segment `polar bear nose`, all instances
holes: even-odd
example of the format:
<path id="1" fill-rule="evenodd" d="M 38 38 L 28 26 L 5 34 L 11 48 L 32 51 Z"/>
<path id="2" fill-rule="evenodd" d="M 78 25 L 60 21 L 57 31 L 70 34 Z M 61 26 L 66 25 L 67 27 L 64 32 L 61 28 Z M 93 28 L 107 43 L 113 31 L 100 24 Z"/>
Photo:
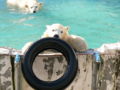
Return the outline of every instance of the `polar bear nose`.
<path id="1" fill-rule="evenodd" d="M 33 11 L 33 13 L 36 13 L 36 11 Z"/>
<path id="2" fill-rule="evenodd" d="M 54 36 L 55 38 L 59 38 L 59 37 L 56 33 Z"/>

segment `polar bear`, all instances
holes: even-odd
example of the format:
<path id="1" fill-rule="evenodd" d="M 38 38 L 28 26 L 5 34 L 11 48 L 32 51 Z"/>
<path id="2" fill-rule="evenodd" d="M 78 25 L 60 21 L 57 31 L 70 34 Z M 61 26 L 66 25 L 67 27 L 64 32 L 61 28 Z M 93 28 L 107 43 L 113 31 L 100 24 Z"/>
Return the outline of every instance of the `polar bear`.
<path id="1" fill-rule="evenodd" d="M 39 2 L 36 0 L 7 0 L 7 3 L 9 7 L 12 7 L 17 8 L 24 12 L 31 13 L 35 13 L 42 8 L 43 3 Z"/>
<path id="2" fill-rule="evenodd" d="M 68 26 L 64 26 L 60 24 L 51 24 L 53 25 L 48 25 L 46 26 L 46 30 L 43 35 L 42 38 L 51 37 L 59 38 L 63 40 L 69 44 L 75 51 L 85 51 L 87 48 L 87 44 L 84 38 L 79 36 L 73 35 L 71 35 L 67 32 L 69 31 L 69 27 Z"/>
<path id="3" fill-rule="evenodd" d="M 85 39 L 79 36 L 73 35 L 71 35 L 67 32 L 69 31 L 69 27 L 68 26 L 64 26 L 60 24 L 53 24 L 51 25 L 46 25 L 46 29 L 42 36 L 41 37 L 41 38 L 45 38 L 49 37 L 58 38 L 63 40 L 69 44 L 75 51 L 85 51 L 87 48 L 87 44 L 85 40 L 83 40 Z M 22 49 L 22 53 L 24 54 L 27 50 L 33 43 L 34 42 L 28 42 Z"/>

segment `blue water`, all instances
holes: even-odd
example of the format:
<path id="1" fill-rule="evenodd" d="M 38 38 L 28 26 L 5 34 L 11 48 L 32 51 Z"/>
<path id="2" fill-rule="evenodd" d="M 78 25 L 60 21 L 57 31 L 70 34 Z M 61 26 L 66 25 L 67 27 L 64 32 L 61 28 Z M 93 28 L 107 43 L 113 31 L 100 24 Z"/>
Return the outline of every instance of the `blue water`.
<path id="1" fill-rule="evenodd" d="M 70 26 L 70 34 L 74 34 L 79 35 L 85 38 L 88 43 L 90 49 L 91 48 L 96 48 L 100 47 L 103 43 L 113 43 L 119 41 L 120 41 L 120 0 L 43 0 L 44 4 L 43 9 L 37 13 L 33 14 L 26 14 L 18 12 L 17 11 L 8 9 L 5 2 L 7 0 L 0 0 L 0 46 L 9 47 L 20 49 L 22 48 L 25 43 L 30 41 L 34 41 L 40 38 L 40 37 L 43 33 L 46 27 L 45 26 L 49 24 L 58 23 L 60 23 L 67 26 Z"/>

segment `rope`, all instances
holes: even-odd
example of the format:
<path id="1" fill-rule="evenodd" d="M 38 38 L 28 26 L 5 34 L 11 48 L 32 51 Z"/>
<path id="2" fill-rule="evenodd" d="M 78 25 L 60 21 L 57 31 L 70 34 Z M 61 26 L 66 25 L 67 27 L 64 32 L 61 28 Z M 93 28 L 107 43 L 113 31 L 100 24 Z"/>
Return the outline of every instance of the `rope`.
<path id="1" fill-rule="evenodd" d="M 20 55 L 18 54 L 16 54 L 15 59 L 15 63 L 19 63 L 20 61 Z"/>
<path id="2" fill-rule="evenodd" d="M 101 62 L 100 55 L 100 53 L 99 52 L 94 50 L 95 49 L 88 49 L 87 51 L 79 52 L 78 51 L 77 55 L 93 55 L 95 59 L 96 62 Z"/>

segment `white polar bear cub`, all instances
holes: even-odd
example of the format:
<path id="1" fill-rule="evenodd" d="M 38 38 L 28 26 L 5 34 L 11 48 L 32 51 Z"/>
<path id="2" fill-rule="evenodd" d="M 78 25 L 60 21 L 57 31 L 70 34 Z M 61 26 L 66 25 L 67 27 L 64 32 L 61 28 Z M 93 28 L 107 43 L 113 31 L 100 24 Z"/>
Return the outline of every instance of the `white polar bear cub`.
<path id="1" fill-rule="evenodd" d="M 20 9 L 21 11 L 29 13 L 35 13 L 39 10 L 41 9 L 43 4 L 39 2 L 36 0 L 7 0 L 7 3 L 9 7 L 15 7 L 16 9 L 16 7 Z"/>
<path id="2" fill-rule="evenodd" d="M 85 51 L 87 48 L 87 44 L 84 39 L 85 38 L 83 38 L 79 36 L 73 35 L 71 35 L 67 32 L 69 31 L 69 27 L 61 25 L 62 24 L 51 24 L 53 25 L 48 25 L 46 26 L 47 28 L 42 37 L 43 38 L 50 37 L 54 37 L 59 38 L 65 41 L 74 49 L 76 50 L 74 51 Z"/>

